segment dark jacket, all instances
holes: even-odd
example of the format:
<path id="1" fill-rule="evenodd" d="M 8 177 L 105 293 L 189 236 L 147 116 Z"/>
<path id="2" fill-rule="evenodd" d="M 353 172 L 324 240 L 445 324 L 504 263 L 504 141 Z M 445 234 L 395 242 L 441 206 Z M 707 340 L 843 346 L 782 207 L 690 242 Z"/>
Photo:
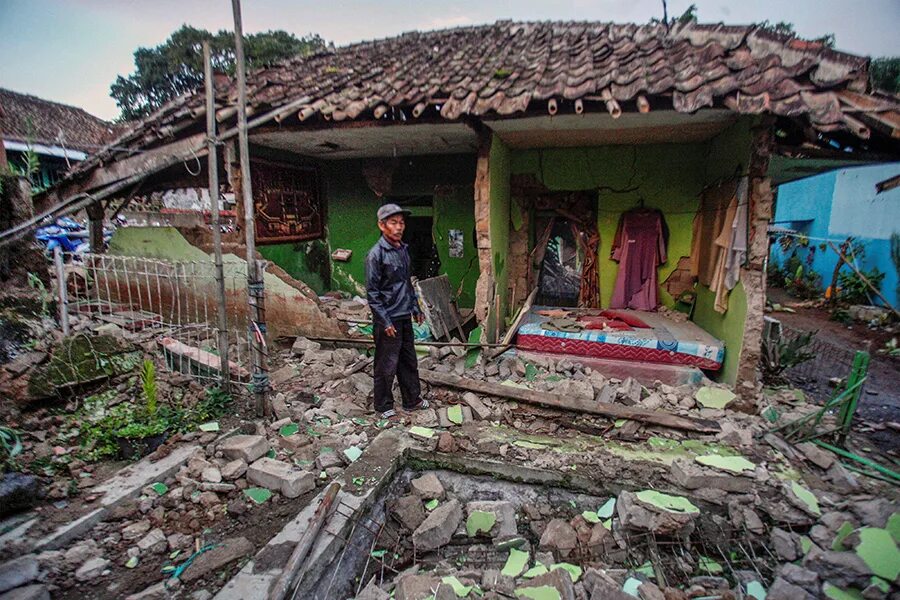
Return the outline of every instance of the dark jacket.
<path id="1" fill-rule="evenodd" d="M 419 314 L 418 303 L 411 280 L 410 258 L 407 244 L 403 243 L 396 248 L 382 236 L 369 252 L 366 261 L 366 281 L 367 299 L 375 321 L 382 323 L 386 327 L 390 327 L 395 319 Z"/>

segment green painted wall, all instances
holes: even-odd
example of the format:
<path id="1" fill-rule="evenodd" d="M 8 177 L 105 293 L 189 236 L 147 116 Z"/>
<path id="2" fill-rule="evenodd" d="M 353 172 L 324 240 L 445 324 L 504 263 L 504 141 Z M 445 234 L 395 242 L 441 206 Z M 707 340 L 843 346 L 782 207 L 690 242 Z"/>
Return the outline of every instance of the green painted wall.
<path id="1" fill-rule="evenodd" d="M 264 245 L 256 247 L 263 257 L 279 266 L 294 278 L 303 281 L 320 296 L 331 289 L 330 266 L 330 255 L 326 240 L 312 240 L 304 242 Z"/>
<path id="2" fill-rule="evenodd" d="M 751 119 L 739 119 L 736 123 L 708 142 L 677 144 L 521 150 L 509 152 L 510 173 L 515 174 L 532 174 L 552 191 L 598 190 L 598 226 L 601 238 L 599 254 L 601 305 L 608 306 L 618 271 L 618 264 L 609 258 L 613 239 L 621 212 L 637 205 L 640 198 L 644 198 L 645 206 L 661 209 L 669 228 L 668 261 L 659 268 L 659 282 L 663 282 L 675 268 L 680 257 L 690 255 L 693 219 L 699 203 L 699 194 L 707 184 L 734 174 L 739 164 L 745 173 L 749 156 Z M 726 343 L 726 358 L 718 377 L 729 384 L 735 381 L 747 309 L 746 296 L 740 283 L 730 294 L 728 311 L 724 316 L 713 310 L 714 296 L 705 286 L 698 286 L 698 299 L 693 321 Z M 661 301 L 671 307 L 672 299 L 664 290 L 660 290 Z M 492 151 L 492 176 L 494 168 Z"/>
<path id="3" fill-rule="evenodd" d="M 707 331 L 723 340 L 726 345 L 726 354 L 722 369 L 717 374 L 720 381 L 733 384 L 736 379 L 739 360 L 743 345 L 743 334 L 747 311 L 747 298 L 741 282 L 730 292 L 727 311 L 724 315 L 714 310 L 715 295 L 709 288 L 698 283 L 696 287 L 698 294 L 693 316 L 693 320 Z M 703 184 L 707 185 L 723 178 L 732 177 L 739 169 L 742 174 L 747 171 L 751 147 L 751 128 L 754 121 L 750 118 L 743 118 L 707 143 L 709 160 L 705 161 Z"/>
<path id="4" fill-rule="evenodd" d="M 621 146 L 513 151 L 511 172 L 534 174 L 550 189 L 556 191 L 598 190 L 598 227 L 601 239 L 599 254 L 601 305 L 608 306 L 618 271 L 618 263 L 610 259 L 612 244 L 621 213 L 637 205 L 642 197 L 646 206 L 662 210 L 669 229 L 668 261 L 659 268 L 659 282 L 664 281 L 676 266 L 680 257 L 689 255 L 692 236 L 692 221 L 698 205 L 698 195 L 703 186 L 706 149 L 703 144 L 671 144 L 665 145 Z M 661 289 L 661 301 L 670 306 L 673 300 Z"/>
<path id="5" fill-rule="evenodd" d="M 508 277 L 506 261 L 509 245 L 511 152 L 498 136 L 493 136 L 489 158 L 489 172 L 490 228 L 493 276 L 496 286 L 496 293 L 499 298 L 499 314 L 496 314 L 497 301 L 490 309 L 487 331 L 496 332 L 498 323 L 505 328 L 503 321 L 508 315 Z"/>
<path id="6" fill-rule="evenodd" d="M 413 213 L 419 215 L 431 215 L 434 220 L 433 235 L 437 245 L 441 262 L 441 271 L 448 274 L 452 289 L 456 291 L 462 282 L 462 290 L 459 300 L 461 306 L 470 307 L 474 305 L 474 291 L 479 271 L 476 257 L 469 268 L 470 261 L 476 256 L 473 237 L 474 221 L 474 188 L 475 156 L 452 155 L 448 156 L 427 156 L 398 159 L 392 178 L 391 196 L 434 195 L 434 208 L 414 208 Z M 361 295 L 365 293 L 365 259 L 369 250 L 377 241 L 380 235 L 376 221 L 375 213 L 384 200 L 370 190 L 362 173 L 364 162 L 359 160 L 327 162 L 322 167 L 328 205 L 327 221 L 329 253 L 340 247 L 354 251 L 348 262 L 331 261 L 331 288 Z M 449 258 L 448 229 L 462 229 L 464 239 L 464 256 L 460 258 Z"/>

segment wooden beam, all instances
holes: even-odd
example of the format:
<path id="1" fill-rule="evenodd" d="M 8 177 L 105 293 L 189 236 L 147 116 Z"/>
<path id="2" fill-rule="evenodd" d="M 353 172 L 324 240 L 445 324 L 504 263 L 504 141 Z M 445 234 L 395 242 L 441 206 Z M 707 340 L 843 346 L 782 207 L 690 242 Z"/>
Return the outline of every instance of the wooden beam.
<path id="1" fill-rule="evenodd" d="M 546 392 L 459 377 L 455 375 L 420 369 L 419 375 L 422 380 L 433 385 L 440 385 L 524 402 L 551 408 L 597 415 L 615 419 L 628 419 L 666 427 L 704 433 L 717 433 L 722 430 L 716 421 L 678 416 L 667 412 L 649 410 L 591 401 L 585 401 Z"/>
<path id="2" fill-rule="evenodd" d="M 160 170 L 160 166 L 169 161 L 174 157 L 193 160 L 206 155 L 206 133 L 199 133 L 190 137 L 166 145 L 158 148 L 127 157 L 94 170 L 89 178 L 79 185 L 79 191 L 89 191 L 140 173 L 153 173 Z"/>

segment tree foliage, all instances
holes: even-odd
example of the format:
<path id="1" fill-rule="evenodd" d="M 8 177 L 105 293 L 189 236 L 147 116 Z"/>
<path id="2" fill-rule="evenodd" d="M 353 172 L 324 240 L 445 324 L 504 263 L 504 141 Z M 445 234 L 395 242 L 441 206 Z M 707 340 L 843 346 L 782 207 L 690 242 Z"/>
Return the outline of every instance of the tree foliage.
<path id="1" fill-rule="evenodd" d="M 869 73 L 870 83 L 873 88 L 887 92 L 896 94 L 900 93 L 900 56 L 884 57 L 873 59 L 870 64 Z"/>
<path id="2" fill-rule="evenodd" d="M 203 67 L 202 42 L 210 42 L 213 68 L 233 76 L 235 65 L 233 32 L 222 30 L 214 34 L 205 30 L 183 25 L 163 43 L 153 48 L 140 47 L 134 52 L 135 72 L 125 77 L 119 76 L 111 86 L 110 94 L 121 110 L 120 120 L 131 120 L 145 116 L 179 95 L 203 86 Z M 309 54 L 325 49 L 325 42 L 317 33 L 298 38 L 293 34 L 278 30 L 262 32 L 245 36 L 244 46 L 248 69 L 267 66 L 292 56 Z"/>

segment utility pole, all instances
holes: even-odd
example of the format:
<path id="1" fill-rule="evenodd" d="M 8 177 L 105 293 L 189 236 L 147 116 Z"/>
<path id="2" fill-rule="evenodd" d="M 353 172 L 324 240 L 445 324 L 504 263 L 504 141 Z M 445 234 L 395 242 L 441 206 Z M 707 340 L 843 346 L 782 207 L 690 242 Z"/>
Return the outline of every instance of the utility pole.
<path id="1" fill-rule="evenodd" d="M 215 267 L 215 277 L 217 289 L 217 306 L 218 350 L 220 362 L 221 383 L 223 391 L 230 392 L 230 367 L 228 345 L 227 314 L 221 239 L 219 204 L 220 197 L 218 171 L 215 108 L 215 89 L 212 74 L 211 56 L 209 42 L 204 40 L 203 45 L 206 110 L 208 164 L 208 180 Z"/>
<path id="2" fill-rule="evenodd" d="M 242 198 L 244 210 L 244 220 L 247 262 L 249 318 L 249 335 L 252 365 L 252 388 L 256 402 L 257 417 L 270 416 L 271 408 L 267 395 L 269 384 L 267 368 L 267 352 L 264 295 L 264 271 L 255 256 L 255 208 L 252 194 L 247 127 L 246 100 L 246 78 L 240 0 L 232 0 L 235 31 L 235 47 L 236 73 L 238 92 L 238 140 Z"/>

